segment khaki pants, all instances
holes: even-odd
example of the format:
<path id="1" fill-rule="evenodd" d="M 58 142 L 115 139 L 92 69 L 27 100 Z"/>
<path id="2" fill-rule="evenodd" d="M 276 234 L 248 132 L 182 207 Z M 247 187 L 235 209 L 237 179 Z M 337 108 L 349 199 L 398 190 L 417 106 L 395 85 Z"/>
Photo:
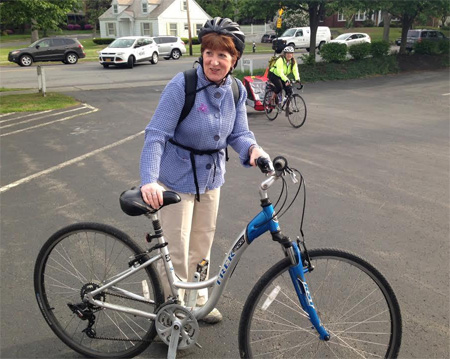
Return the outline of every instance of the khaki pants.
<path id="1" fill-rule="evenodd" d="M 220 196 L 220 187 L 200 195 L 200 202 L 196 201 L 194 194 L 179 194 L 182 200 L 180 203 L 171 205 L 163 208 L 160 212 L 160 216 L 164 233 L 164 237 L 167 242 L 175 272 L 179 279 L 183 281 L 192 281 L 198 263 L 205 259 L 210 260 L 210 253 L 215 233 L 217 216 Z M 158 261 L 158 271 L 160 275 L 166 299 L 171 293 L 162 261 Z M 197 305 L 202 305 L 208 300 L 208 291 L 206 288 L 198 291 Z M 180 301 L 184 300 L 184 290 L 179 289 Z M 209 276 L 209 270 L 212 264 L 209 264 L 207 279 Z"/>

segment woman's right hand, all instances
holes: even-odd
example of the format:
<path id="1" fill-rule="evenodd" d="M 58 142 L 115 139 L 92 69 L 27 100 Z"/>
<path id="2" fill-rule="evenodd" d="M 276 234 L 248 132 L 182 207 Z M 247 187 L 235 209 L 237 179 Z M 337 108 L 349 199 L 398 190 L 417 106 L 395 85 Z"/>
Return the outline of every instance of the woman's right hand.
<path id="1" fill-rule="evenodd" d="M 149 183 L 142 186 L 141 189 L 142 196 L 145 203 L 149 204 L 152 208 L 157 209 L 163 204 L 163 192 L 165 191 L 164 187 L 163 187 L 157 183 Z"/>

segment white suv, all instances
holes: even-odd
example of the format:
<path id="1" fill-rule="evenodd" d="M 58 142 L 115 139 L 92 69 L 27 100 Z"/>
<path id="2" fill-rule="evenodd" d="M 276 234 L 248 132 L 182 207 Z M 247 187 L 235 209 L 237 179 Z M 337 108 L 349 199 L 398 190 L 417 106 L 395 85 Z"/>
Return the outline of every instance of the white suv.
<path id="1" fill-rule="evenodd" d="M 135 63 L 146 61 L 150 61 L 153 65 L 158 62 L 159 54 L 158 47 L 151 37 L 133 36 L 129 36 L 127 37 L 122 37 L 115 40 L 106 48 L 99 52 L 99 62 L 104 66 L 102 67 L 107 68 L 111 65 L 126 65 L 130 68 L 134 67 Z"/>
<path id="2" fill-rule="evenodd" d="M 158 36 L 153 38 L 155 42 L 156 42 L 158 46 L 159 54 L 165 58 L 163 59 L 167 59 L 171 58 L 176 60 L 180 58 L 184 54 L 186 53 L 186 49 L 185 44 L 180 37 L 174 36 Z"/>

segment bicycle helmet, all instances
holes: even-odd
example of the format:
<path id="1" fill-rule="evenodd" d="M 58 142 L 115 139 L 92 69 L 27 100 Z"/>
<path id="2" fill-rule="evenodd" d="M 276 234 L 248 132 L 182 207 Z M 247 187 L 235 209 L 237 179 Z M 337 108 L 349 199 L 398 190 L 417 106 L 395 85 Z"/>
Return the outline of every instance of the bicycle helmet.
<path id="1" fill-rule="evenodd" d="M 284 48 L 283 51 L 285 53 L 293 53 L 295 52 L 294 47 L 290 46 L 288 46 Z"/>
<path id="2" fill-rule="evenodd" d="M 245 47 L 245 35 L 240 29 L 239 25 L 235 22 L 228 18 L 215 17 L 214 19 L 207 21 L 201 29 L 198 34 L 198 40 L 201 45 L 203 35 L 214 32 L 223 35 L 228 36 L 232 38 L 235 46 L 239 54 L 239 59 L 242 55 Z"/>

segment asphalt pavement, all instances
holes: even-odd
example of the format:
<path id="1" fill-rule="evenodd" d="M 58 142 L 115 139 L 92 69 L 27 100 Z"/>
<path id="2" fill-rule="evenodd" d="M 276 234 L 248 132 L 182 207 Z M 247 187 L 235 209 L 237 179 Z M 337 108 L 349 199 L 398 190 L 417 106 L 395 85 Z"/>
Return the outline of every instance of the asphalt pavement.
<path id="1" fill-rule="evenodd" d="M 273 156 L 280 154 L 287 157 L 291 166 L 300 169 L 306 181 L 307 204 L 304 228 L 308 247 L 337 247 L 352 251 L 366 258 L 384 273 L 398 297 L 403 315 L 403 341 L 400 358 L 449 358 L 449 190 L 449 115 L 450 105 L 449 70 L 430 71 L 347 81 L 325 82 L 307 85 L 302 93 L 309 109 L 306 123 L 301 129 L 293 129 L 283 115 L 270 123 L 263 114 L 252 109 L 248 111 L 249 124 L 263 148 Z M 65 225 L 81 221 L 97 221 L 121 228 L 143 246 L 147 225 L 146 218 L 128 217 L 120 211 L 118 197 L 121 192 L 139 183 L 139 157 L 143 141 L 142 131 L 152 116 L 164 84 L 161 74 L 161 82 L 150 84 L 65 92 L 83 103 L 75 108 L 44 113 L 11 114 L 0 116 L 1 164 L 1 241 L 0 246 L 1 358 L 79 358 L 77 354 L 67 347 L 52 333 L 38 309 L 33 291 L 33 267 L 39 249 L 50 235 Z M 265 236 L 251 246 L 241 260 L 218 306 L 224 316 L 224 321 L 214 326 L 201 325 L 200 342 L 204 349 L 195 347 L 179 354 L 179 358 L 239 358 L 237 335 L 240 312 L 247 296 L 257 279 L 273 264 L 283 257 L 280 247 Z M 217 232 L 212 255 L 212 271 L 216 269 L 236 237 L 259 210 L 258 184 L 264 179 L 257 170 L 242 168 L 235 153 L 231 149 L 226 178 L 222 191 Z M 283 230 L 294 238 L 298 233 L 300 208 L 295 206 L 280 221 Z M 155 342 L 138 358 L 159 358 L 166 356 L 166 347 Z M 124 74 L 140 74 L 138 68 L 119 72 Z M 158 68 L 146 65 L 156 76 Z M 20 72 L 15 72 L 16 79 L 20 83 Z"/>

